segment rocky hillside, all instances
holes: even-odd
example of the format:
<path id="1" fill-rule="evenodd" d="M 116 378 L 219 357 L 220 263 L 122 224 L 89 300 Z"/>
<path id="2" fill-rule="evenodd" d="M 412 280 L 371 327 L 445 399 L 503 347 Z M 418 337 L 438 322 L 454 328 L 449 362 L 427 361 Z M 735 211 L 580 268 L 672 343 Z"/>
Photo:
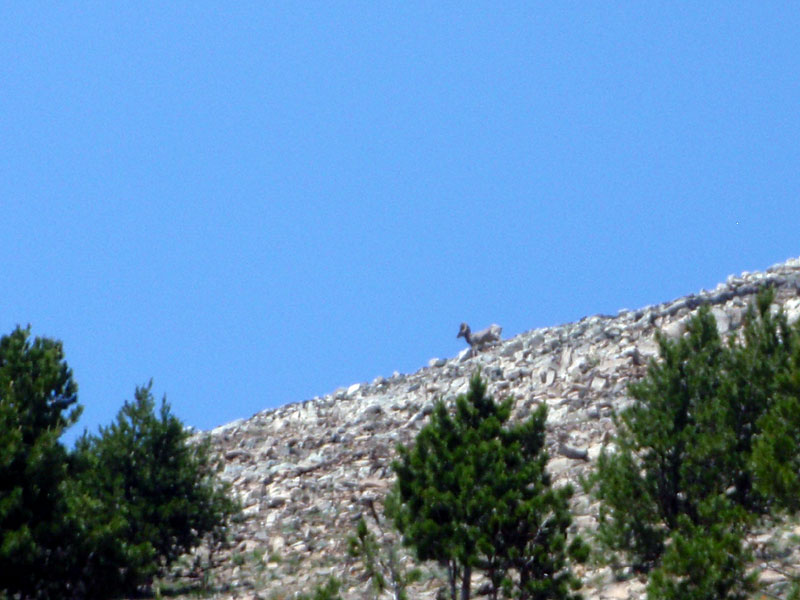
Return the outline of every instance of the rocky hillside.
<path id="1" fill-rule="evenodd" d="M 574 323 L 525 332 L 473 357 L 466 351 L 451 359 L 432 359 L 428 366 L 411 375 L 397 374 L 354 385 L 325 396 L 263 412 L 210 431 L 213 446 L 224 462 L 223 478 L 232 483 L 245 508 L 243 521 L 234 526 L 229 547 L 211 552 L 206 547 L 185 562 L 170 585 L 196 587 L 195 577 L 205 577 L 213 598 L 290 599 L 298 592 L 309 592 L 332 573 L 344 581 L 344 598 L 370 598 L 357 564 L 347 558 L 347 538 L 361 514 L 371 518 L 373 506 L 382 515 L 381 500 L 392 481 L 391 463 L 397 443 L 410 443 L 430 413 L 435 398 L 451 399 L 466 390 L 470 376 L 479 366 L 495 397 L 515 396 L 515 414 L 523 416 L 540 403 L 549 407 L 548 427 L 549 467 L 557 483 L 574 482 L 591 468 L 602 447 L 614 437 L 612 413 L 630 403 L 626 385 L 644 373 L 648 359 L 657 355 L 655 333 L 660 330 L 670 337 L 681 336 L 687 320 L 700 305 L 711 305 L 722 333 L 739 327 L 749 301 L 762 284 L 774 284 L 778 300 L 793 320 L 800 316 L 800 259 L 793 259 L 762 272 L 732 276 L 715 288 L 669 302 L 608 316 L 591 316 Z M 766 531 L 755 539 L 764 579 L 780 586 L 782 566 L 798 564 L 791 543 L 798 531 Z M 642 598 L 645 582 L 633 577 L 617 581 L 608 569 L 588 567 L 577 571 L 585 579 L 585 598 L 610 599 Z M 577 529 L 592 529 L 596 506 L 578 489 L 573 504 Z M 440 584 L 434 567 L 414 589 L 413 598 L 431 599 Z"/>

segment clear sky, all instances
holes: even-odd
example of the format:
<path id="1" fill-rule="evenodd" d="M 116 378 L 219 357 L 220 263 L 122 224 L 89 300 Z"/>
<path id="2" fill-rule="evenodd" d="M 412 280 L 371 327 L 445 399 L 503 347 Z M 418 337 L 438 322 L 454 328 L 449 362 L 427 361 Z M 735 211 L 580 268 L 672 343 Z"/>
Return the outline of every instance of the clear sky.
<path id="1" fill-rule="evenodd" d="M 150 378 L 183 422 L 204 430 L 273 407 L 398 372 L 414 372 L 434 357 L 454 357 L 465 345 L 455 337 L 461 320 L 479 328 L 496 321 L 507 335 L 667 300 L 714 286 L 729 274 L 762 269 L 800 253 L 800 15 L 796 3 L 718 2 L 386 3 L 368 2 L 195 2 L 75 3 L 3 2 L 0 8 L 0 322 L 2 334 L 30 322 L 34 334 L 62 339 L 86 412 L 73 433 L 110 423 L 125 399 Z"/>

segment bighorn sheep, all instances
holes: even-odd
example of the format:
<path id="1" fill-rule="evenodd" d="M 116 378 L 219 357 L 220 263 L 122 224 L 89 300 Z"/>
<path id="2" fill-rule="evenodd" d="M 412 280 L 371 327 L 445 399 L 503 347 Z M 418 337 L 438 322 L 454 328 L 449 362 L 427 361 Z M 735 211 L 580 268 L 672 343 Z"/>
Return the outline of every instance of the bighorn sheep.
<path id="1" fill-rule="evenodd" d="M 471 332 L 470 328 L 466 323 L 462 323 L 457 337 L 464 337 L 467 342 L 470 346 L 473 352 L 481 350 L 486 347 L 499 343 L 502 330 L 500 326 L 494 324 L 485 329 L 475 333 Z"/>

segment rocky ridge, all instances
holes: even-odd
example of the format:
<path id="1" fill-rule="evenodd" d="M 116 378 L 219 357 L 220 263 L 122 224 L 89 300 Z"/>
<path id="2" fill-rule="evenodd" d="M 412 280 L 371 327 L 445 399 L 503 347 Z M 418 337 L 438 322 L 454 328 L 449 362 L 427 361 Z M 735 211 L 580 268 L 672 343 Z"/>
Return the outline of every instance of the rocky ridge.
<path id="1" fill-rule="evenodd" d="M 682 335 L 688 318 L 702 305 L 710 305 L 722 334 L 737 329 L 755 292 L 763 285 L 775 285 L 777 302 L 794 321 L 800 316 L 800 257 L 759 272 L 731 276 L 714 289 L 636 310 L 621 310 L 617 316 L 591 316 L 574 323 L 528 331 L 473 356 L 466 350 L 453 359 L 434 359 L 416 373 L 379 377 L 370 383 L 357 383 L 325 396 L 271 410 L 217 428 L 209 432 L 212 446 L 223 462 L 222 478 L 231 482 L 244 507 L 244 519 L 232 527 L 230 545 L 212 552 L 204 547 L 186 560 L 172 583 L 189 581 L 203 573 L 209 583 L 210 597 L 287 600 L 334 575 L 343 580 L 343 598 L 371 598 L 357 564 L 347 557 L 347 540 L 360 516 L 370 517 L 392 483 L 391 463 L 397 443 L 409 444 L 425 422 L 436 398 L 452 399 L 466 391 L 471 374 L 480 366 L 494 397 L 515 396 L 515 415 L 523 417 L 540 404 L 547 404 L 549 468 L 557 485 L 571 481 L 577 490 L 572 502 L 577 530 L 592 529 L 597 507 L 581 490 L 577 478 L 588 473 L 601 450 L 614 436 L 613 412 L 631 403 L 626 385 L 644 374 L 648 360 L 657 356 L 656 331 L 673 338 Z M 793 551 L 798 530 L 763 531 L 754 539 L 764 580 L 778 587 L 783 583 L 782 570 L 800 563 Z M 632 576 L 617 579 L 609 569 L 589 566 L 577 568 L 585 583 L 584 596 L 590 599 L 644 599 L 645 581 Z M 440 584 L 435 568 L 412 590 L 411 598 L 433 599 Z"/>

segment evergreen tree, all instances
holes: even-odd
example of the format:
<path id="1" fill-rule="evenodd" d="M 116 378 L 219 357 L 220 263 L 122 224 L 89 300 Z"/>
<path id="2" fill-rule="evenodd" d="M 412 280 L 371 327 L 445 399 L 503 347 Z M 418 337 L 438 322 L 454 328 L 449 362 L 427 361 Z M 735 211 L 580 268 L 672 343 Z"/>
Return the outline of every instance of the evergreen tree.
<path id="1" fill-rule="evenodd" d="M 420 560 L 435 560 L 447 570 L 449 598 L 467 600 L 471 594 L 470 583 L 473 570 L 482 570 L 490 580 L 490 597 L 514 597 L 522 599 L 578 598 L 572 591 L 581 585 L 568 566 L 568 554 L 578 559 L 585 558 L 586 548 L 578 538 L 568 545 L 566 533 L 571 521 L 567 503 L 573 491 L 568 486 L 554 491 L 545 467 L 549 456 L 544 449 L 546 410 L 543 406 L 524 422 L 514 426 L 508 425 L 513 400 L 496 403 L 486 392 L 486 387 L 477 372 L 471 380 L 469 392 L 457 398 L 455 414 L 451 416 L 442 400 L 436 403 L 430 422 L 420 431 L 412 448 L 398 447 L 400 459 L 393 464 L 397 477 L 395 488 L 398 502 L 392 516 L 405 541 L 413 547 Z"/>
<path id="2" fill-rule="evenodd" d="M 189 434 L 164 399 L 156 416 L 151 384 L 136 389 L 134 401 L 125 403 L 112 426 L 101 428 L 98 436 L 83 435 L 76 446 L 77 483 L 83 499 L 90 498 L 97 503 L 94 536 L 107 543 L 106 553 L 94 553 L 83 568 L 95 578 L 102 578 L 108 594 L 132 591 L 136 586 L 149 581 L 156 572 L 199 544 L 204 537 L 220 529 L 236 511 L 237 505 L 227 496 L 228 488 L 217 481 L 207 445 L 190 443 Z M 109 564 L 117 561 L 119 569 L 109 570 Z"/>
<path id="3" fill-rule="evenodd" d="M 58 440 L 66 428 L 75 423 L 82 409 L 77 404 L 77 386 L 66 362 L 61 342 L 46 338 L 30 339 L 30 330 L 19 328 L 0 339 L 0 598 L 106 598 L 134 590 L 164 566 L 199 543 L 202 537 L 221 528 L 237 508 L 216 480 L 207 445 L 191 443 L 182 424 L 163 401 L 159 417 L 155 415 L 150 386 L 137 389 L 135 402 L 124 405 L 116 422 L 96 436 L 84 435 L 70 454 Z"/>
<path id="4" fill-rule="evenodd" d="M 45 338 L 30 339 L 30 330 L 17 327 L 11 334 L 0 338 L 0 592 L 25 597 L 56 597 L 66 595 L 65 568 L 74 537 L 74 524 L 65 492 L 65 482 L 68 475 L 67 452 L 58 439 L 65 430 L 77 420 L 81 410 L 77 405 L 77 386 L 65 361 L 61 342 Z"/>
<path id="5" fill-rule="evenodd" d="M 697 525 L 686 516 L 678 517 L 678 526 L 673 530 L 669 545 L 665 550 L 660 565 L 651 572 L 647 592 L 647 600 L 746 600 L 756 588 L 757 573 L 747 573 L 747 563 L 753 557 L 742 545 L 742 538 L 745 532 L 744 524 L 735 518 L 719 518 L 730 510 L 730 505 L 722 497 L 717 497 L 701 504 L 700 511 L 712 513 L 706 520 L 711 525 Z"/>
<path id="6" fill-rule="evenodd" d="M 779 363 L 781 367 L 766 373 L 772 383 L 767 400 L 759 397 L 756 401 L 766 402 L 767 410 L 755 411 L 757 416 L 756 425 L 751 436 L 752 450 L 748 466 L 752 475 L 753 486 L 770 510 L 796 513 L 800 508 L 800 321 L 791 332 L 781 311 L 776 317 L 779 334 L 771 336 L 786 340 L 781 346 Z M 761 342 L 760 346 L 775 346 Z"/>
<path id="7" fill-rule="evenodd" d="M 772 290 L 762 290 L 747 313 L 743 331 L 724 342 L 717 333 L 715 318 L 705 306 L 689 322 L 686 335 L 673 342 L 659 335 L 660 360 L 651 362 L 645 379 L 629 387 L 635 404 L 617 416 L 618 431 L 614 451 L 602 453 L 590 484 L 601 503 L 598 539 L 617 561 L 628 559 L 635 569 L 645 571 L 656 569 L 650 581 L 652 598 L 740 598 L 753 585 L 744 568 L 748 553 L 740 546 L 748 523 L 756 516 L 769 514 L 776 505 L 790 506 L 796 502 L 796 470 L 800 456 L 794 424 L 800 424 L 795 383 L 799 381 L 798 330 L 790 328 L 783 312 L 771 313 Z"/>

